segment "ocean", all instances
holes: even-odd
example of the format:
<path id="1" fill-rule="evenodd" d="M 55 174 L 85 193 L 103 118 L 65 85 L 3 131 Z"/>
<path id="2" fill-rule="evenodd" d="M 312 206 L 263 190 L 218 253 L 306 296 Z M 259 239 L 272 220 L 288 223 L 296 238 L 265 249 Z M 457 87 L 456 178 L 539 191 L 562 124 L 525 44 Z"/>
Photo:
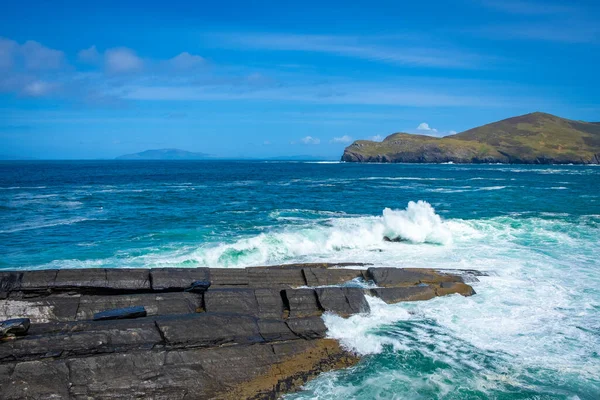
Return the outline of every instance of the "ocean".
<path id="1" fill-rule="evenodd" d="M 372 313 L 343 319 L 335 315 L 324 315 L 329 335 L 363 357 L 356 367 L 324 374 L 285 399 L 600 399 L 600 167 L 589 166 L 451 165 L 354 164 L 330 162 L 207 161 L 182 162 L 69 161 L 43 162 L 0 162 L 0 270 L 59 268 L 218 267 L 227 268 L 302 262 L 369 262 L 377 266 L 475 269 L 488 273 L 472 284 L 478 295 L 466 298 L 457 295 L 421 302 L 388 305 L 369 297 Z M 383 242 L 385 235 L 404 238 L 402 243 Z"/>

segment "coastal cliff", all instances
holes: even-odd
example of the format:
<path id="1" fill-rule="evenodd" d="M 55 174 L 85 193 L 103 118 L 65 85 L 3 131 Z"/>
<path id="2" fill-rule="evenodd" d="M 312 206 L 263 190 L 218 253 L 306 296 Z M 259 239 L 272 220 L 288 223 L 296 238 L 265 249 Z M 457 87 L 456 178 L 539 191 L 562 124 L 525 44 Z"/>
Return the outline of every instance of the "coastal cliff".
<path id="1" fill-rule="evenodd" d="M 341 161 L 352 162 L 417 163 L 509 163 L 532 164 L 600 164 L 600 124 L 565 119 L 549 114 L 537 112 L 500 121 L 441 138 L 403 133 L 396 133 L 387 137 L 381 142 L 358 140 L 346 148 Z"/>
<path id="2" fill-rule="evenodd" d="M 321 372 L 353 366 L 359 359 L 334 340 L 326 338 L 326 328 L 320 316 L 325 312 L 333 312 L 345 317 L 370 311 L 368 296 L 375 296 L 387 303 L 426 300 L 449 294 L 471 295 L 476 292 L 466 282 L 477 280 L 475 271 L 439 271 L 423 269 L 369 268 L 363 264 L 297 264 L 243 269 L 176 268 L 164 269 L 91 269 L 0 272 L 0 386 L 2 399 L 93 399 L 138 398 L 171 399 L 272 399 L 296 389 Z"/>

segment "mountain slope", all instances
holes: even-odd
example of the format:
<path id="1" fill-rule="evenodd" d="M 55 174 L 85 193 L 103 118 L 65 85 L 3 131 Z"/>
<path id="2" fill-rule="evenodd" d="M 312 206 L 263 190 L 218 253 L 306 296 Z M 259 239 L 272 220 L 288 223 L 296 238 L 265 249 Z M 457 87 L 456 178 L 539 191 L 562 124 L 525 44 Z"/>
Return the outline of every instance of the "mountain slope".
<path id="1" fill-rule="evenodd" d="M 158 149 L 156 150 L 148 150 L 138 153 L 123 155 L 116 158 L 118 160 L 196 160 L 208 158 L 208 155 L 203 153 L 197 153 L 176 149 Z"/>
<path id="2" fill-rule="evenodd" d="M 387 162 L 432 163 L 450 162 L 461 163 L 571 163 L 584 164 L 593 163 L 600 164 L 600 124 L 569 120 L 549 114 L 537 112 L 503 120 L 465 131 L 461 133 L 441 138 L 403 133 L 392 134 L 380 142 L 362 140 L 356 141 L 345 149 L 341 160 L 351 162 Z"/>

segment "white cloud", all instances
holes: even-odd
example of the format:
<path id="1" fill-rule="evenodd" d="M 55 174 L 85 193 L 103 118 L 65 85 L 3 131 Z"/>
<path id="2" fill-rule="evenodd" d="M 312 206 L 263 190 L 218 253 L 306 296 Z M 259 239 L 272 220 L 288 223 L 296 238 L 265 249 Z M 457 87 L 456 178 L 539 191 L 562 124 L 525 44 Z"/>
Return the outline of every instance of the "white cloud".
<path id="1" fill-rule="evenodd" d="M 485 6 L 500 11 L 508 13 L 524 15 L 538 15 L 561 14 L 576 12 L 577 8 L 570 6 L 559 4 L 553 4 L 547 1 L 542 2 L 538 2 L 518 0 L 482 0 L 481 3 Z"/>
<path id="2" fill-rule="evenodd" d="M 167 61 L 173 67 L 178 69 L 185 70 L 192 69 L 204 65 L 207 61 L 202 57 L 197 55 L 193 55 L 187 52 L 183 52 Z"/>
<path id="3" fill-rule="evenodd" d="M 374 135 L 376 136 L 372 136 L 368 138 L 368 140 L 375 141 L 379 142 L 383 140 L 383 137 L 380 135 Z"/>
<path id="4" fill-rule="evenodd" d="M 20 49 L 23 59 L 25 68 L 31 70 L 58 69 L 64 65 L 64 53 L 61 51 L 48 48 L 35 41 L 27 41 L 22 45 Z"/>
<path id="5" fill-rule="evenodd" d="M 133 50 L 122 47 L 120 48 L 115 48 L 106 50 L 105 55 L 105 67 L 108 72 L 113 73 L 125 73 L 138 71 L 143 68 L 143 62 L 141 58 L 139 58 Z"/>
<path id="6" fill-rule="evenodd" d="M 95 45 L 94 45 L 90 47 L 91 48 L 80 50 L 78 53 L 78 61 L 91 64 L 95 64 L 99 62 L 101 58 L 101 56 L 97 49 Z"/>
<path id="7" fill-rule="evenodd" d="M 438 132 L 437 129 L 431 128 L 428 123 L 422 122 L 424 123 L 419 124 L 419 125 L 417 128 L 417 130 L 425 131 L 433 133 L 437 133 Z"/>
<path id="8" fill-rule="evenodd" d="M 307 145 L 315 145 L 320 144 L 320 139 L 312 137 L 313 136 L 307 136 L 301 139 L 300 138 L 300 143 Z M 296 142 L 291 142 L 291 144 L 296 144 Z"/>
<path id="9" fill-rule="evenodd" d="M 379 37 L 295 34 L 265 33 L 243 33 L 216 34 L 208 35 L 211 39 L 219 42 L 220 46 L 232 46 L 247 49 L 253 49 L 279 51 L 294 51 L 320 53 L 390 64 L 422 67 L 445 68 L 474 68 L 488 64 L 490 60 L 485 57 L 460 51 L 427 47 L 423 47 L 413 41 L 409 42 L 407 38 L 398 46 L 398 37 L 389 38 Z"/>
<path id="10" fill-rule="evenodd" d="M 343 143 L 343 144 L 352 142 L 353 140 L 353 138 L 347 135 L 343 135 L 345 136 L 338 137 L 334 137 L 331 141 L 331 143 Z"/>
<path id="11" fill-rule="evenodd" d="M 454 135 L 458 133 L 454 130 L 451 130 L 447 133 L 450 135 Z"/>
<path id="12" fill-rule="evenodd" d="M 51 92 L 55 89 L 57 85 L 55 84 L 43 81 L 38 80 L 29 83 L 23 87 L 23 93 L 28 96 L 37 97 L 45 96 Z"/>
<path id="13" fill-rule="evenodd" d="M 18 45 L 15 41 L 7 39 L 0 37 L 0 68 L 8 68 L 12 67 L 14 60 L 14 55 L 18 47 Z"/>

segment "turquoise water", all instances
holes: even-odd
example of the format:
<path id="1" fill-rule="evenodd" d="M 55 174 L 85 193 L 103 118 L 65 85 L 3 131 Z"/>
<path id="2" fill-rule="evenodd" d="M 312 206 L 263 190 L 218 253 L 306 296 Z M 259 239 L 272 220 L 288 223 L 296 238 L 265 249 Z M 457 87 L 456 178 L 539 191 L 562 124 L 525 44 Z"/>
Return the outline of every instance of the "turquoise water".
<path id="1" fill-rule="evenodd" d="M 322 375 L 288 399 L 374 399 L 599 399 L 600 391 L 600 168 L 589 166 L 448 165 L 361 165 L 332 163 L 271 162 L 22 162 L 0 163 L 0 269 L 80 268 L 91 267 L 234 267 L 296 262 L 370 262 L 380 266 L 481 269 L 491 274 L 473 285 L 478 294 L 469 298 L 454 296 L 410 304 L 386 305 L 370 298 L 372 313 L 343 319 L 333 315 L 324 316 L 330 335 L 364 357 L 356 367 Z M 407 243 L 383 243 L 383 235 L 403 236 Z"/>

